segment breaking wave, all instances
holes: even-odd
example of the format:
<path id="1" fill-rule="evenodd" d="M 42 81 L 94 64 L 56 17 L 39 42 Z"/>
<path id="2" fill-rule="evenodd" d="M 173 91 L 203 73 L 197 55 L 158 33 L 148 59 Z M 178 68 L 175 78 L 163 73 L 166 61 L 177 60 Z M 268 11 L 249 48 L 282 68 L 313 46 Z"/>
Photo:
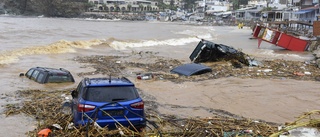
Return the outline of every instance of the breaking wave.
<path id="1" fill-rule="evenodd" d="M 213 40 L 217 38 L 217 34 L 215 32 L 216 30 L 211 27 L 200 27 L 205 30 L 205 32 L 201 32 L 200 34 L 202 35 L 200 35 L 199 36 L 199 31 L 191 30 L 185 30 L 178 32 L 173 32 L 176 34 L 180 34 L 192 36 L 195 36 L 202 39 Z"/>
<path id="2" fill-rule="evenodd" d="M 103 40 L 99 40 L 95 39 L 96 40 L 82 41 L 69 41 L 61 40 L 51 44 L 42 46 L 33 46 L 25 48 L 20 49 L 10 50 L 0 52 L 0 64 L 8 64 L 13 63 L 18 61 L 20 57 L 31 55 L 55 54 L 76 52 L 77 47 L 78 48 L 83 49 L 88 49 L 96 45 L 102 45 L 100 44 L 106 45 L 117 50 L 122 50 L 126 49 L 143 47 L 158 46 L 166 45 L 169 46 L 181 46 L 186 45 L 190 43 L 199 42 L 201 38 L 202 39 L 209 39 L 213 37 L 209 34 L 204 34 L 200 36 L 194 36 L 182 38 L 177 38 L 162 40 L 141 40 L 137 41 L 127 40 L 121 40 L 113 38 L 111 38 Z"/>
<path id="3" fill-rule="evenodd" d="M 110 47 L 111 47 L 118 50 L 123 50 L 129 48 L 146 47 L 154 46 L 165 45 L 173 46 L 184 45 L 188 43 L 199 41 L 199 38 L 194 37 L 192 38 L 187 38 L 175 39 L 161 40 L 144 40 L 137 42 L 129 42 L 113 41 L 114 42 L 110 43 Z"/>
<path id="4" fill-rule="evenodd" d="M 209 27 L 200 27 L 196 29 L 200 29 L 201 28 L 202 30 L 202 35 L 198 36 L 201 37 L 208 37 L 210 34 L 215 32 L 216 30 L 214 28 L 210 27 Z M 177 32 L 173 32 L 176 34 L 183 34 L 192 36 L 196 36 L 199 35 L 199 31 L 186 29 L 186 30 L 181 31 Z M 207 32 L 203 34 L 203 31 Z"/>
<path id="5" fill-rule="evenodd" d="M 109 46 L 117 50 L 124 50 L 130 48 L 148 47 L 155 46 L 167 45 L 170 46 L 180 46 L 185 45 L 189 43 L 198 42 L 201 40 L 199 39 L 208 39 L 212 38 L 210 34 L 206 34 L 206 35 L 190 37 L 186 38 L 181 38 L 162 40 L 150 40 L 132 41 L 114 41 L 109 44 Z"/>
<path id="6" fill-rule="evenodd" d="M 99 40 L 81 41 L 74 41 L 72 42 L 68 41 L 62 40 L 48 45 L 46 46 L 35 46 L 26 48 L 18 49 L 10 51 L 5 51 L 0 53 L 0 64 L 7 64 L 15 62 L 19 60 L 19 57 L 30 55 L 50 54 L 54 54 L 65 53 L 75 52 L 75 48 L 88 49 L 92 46 L 97 45 L 103 43 Z"/>
<path id="7" fill-rule="evenodd" d="M 161 46 L 181 46 L 186 45 L 190 43 L 194 43 L 197 42 L 197 43 L 202 39 L 213 40 L 217 38 L 217 35 L 215 35 L 215 31 L 216 30 L 211 27 L 200 27 L 194 30 L 192 29 L 187 29 L 174 32 L 173 30 L 172 33 L 178 35 L 183 35 L 183 37 L 177 38 L 166 39 L 162 40 L 158 39 L 140 40 L 134 40 L 136 41 L 130 40 L 124 40 L 126 41 L 121 40 L 117 40 L 115 39 L 111 41 L 109 41 L 108 45 L 113 48 L 117 50 L 124 50 L 134 48 L 146 47 Z M 198 30 L 201 28 L 201 31 Z"/>
<path id="8" fill-rule="evenodd" d="M 299 60 L 309 60 L 313 58 L 314 57 L 307 54 L 305 54 L 298 52 L 300 53 L 294 52 L 296 53 L 289 53 L 285 51 L 286 52 L 280 53 L 276 53 L 275 50 L 265 49 L 259 49 L 259 51 L 255 51 L 257 52 L 253 55 L 259 57 L 259 56 L 262 57 L 269 57 L 271 56 L 275 58 L 282 59 Z"/>

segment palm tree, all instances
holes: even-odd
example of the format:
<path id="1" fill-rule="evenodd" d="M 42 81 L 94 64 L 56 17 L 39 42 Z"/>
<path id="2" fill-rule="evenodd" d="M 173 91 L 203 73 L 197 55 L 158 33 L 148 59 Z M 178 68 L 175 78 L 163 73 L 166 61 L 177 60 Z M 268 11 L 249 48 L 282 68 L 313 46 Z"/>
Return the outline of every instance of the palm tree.
<path id="1" fill-rule="evenodd" d="M 26 11 L 27 7 L 28 0 L 25 0 L 23 5 L 22 8 L 22 14 Z"/>
<path id="2" fill-rule="evenodd" d="M 141 4 L 139 5 L 140 11 L 143 11 L 143 7 L 145 7 Z"/>
<path id="3" fill-rule="evenodd" d="M 127 5 L 127 10 L 130 11 L 131 11 L 132 5 L 130 4 Z"/>
<path id="4" fill-rule="evenodd" d="M 152 8 L 151 5 L 148 5 L 147 7 L 147 11 L 151 11 Z"/>

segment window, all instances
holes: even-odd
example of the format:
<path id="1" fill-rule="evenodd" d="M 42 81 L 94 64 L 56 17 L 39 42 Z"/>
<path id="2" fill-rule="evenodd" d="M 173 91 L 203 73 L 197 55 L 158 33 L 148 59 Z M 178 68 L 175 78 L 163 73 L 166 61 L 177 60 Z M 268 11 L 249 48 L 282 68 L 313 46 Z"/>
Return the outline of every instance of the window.
<path id="1" fill-rule="evenodd" d="M 36 70 L 32 73 L 31 79 L 34 80 L 36 80 L 37 76 L 38 76 L 39 72 L 40 71 Z"/>
<path id="2" fill-rule="evenodd" d="M 136 87 L 130 86 L 124 86 L 122 87 L 89 87 L 84 94 L 85 96 L 84 98 L 89 101 L 102 102 L 109 102 L 124 101 L 131 100 L 135 99 L 139 97 L 135 88 Z"/>
<path id="3" fill-rule="evenodd" d="M 35 69 L 30 69 L 26 74 L 26 75 L 29 79 L 32 74 L 34 70 Z"/>
<path id="4" fill-rule="evenodd" d="M 68 82 L 73 82 L 73 80 L 71 76 L 72 75 L 50 75 L 47 82 L 49 83 L 53 83 Z"/>
<path id="5" fill-rule="evenodd" d="M 77 87 L 77 89 L 72 91 L 72 93 L 71 93 L 73 98 L 78 98 L 79 97 L 79 93 L 82 88 L 82 84 L 81 81 Z"/>
<path id="6" fill-rule="evenodd" d="M 42 73 L 40 73 L 36 81 L 40 83 L 43 81 L 44 74 Z"/>

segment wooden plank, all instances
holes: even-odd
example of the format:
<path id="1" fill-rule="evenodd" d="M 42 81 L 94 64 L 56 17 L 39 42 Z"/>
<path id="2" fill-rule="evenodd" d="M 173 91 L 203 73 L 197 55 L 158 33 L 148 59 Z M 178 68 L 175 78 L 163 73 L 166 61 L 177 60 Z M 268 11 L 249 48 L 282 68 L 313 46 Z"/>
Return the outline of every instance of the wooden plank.
<path id="1" fill-rule="evenodd" d="M 320 21 L 314 21 L 313 24 L 313 36 L 320 36 Z"/>

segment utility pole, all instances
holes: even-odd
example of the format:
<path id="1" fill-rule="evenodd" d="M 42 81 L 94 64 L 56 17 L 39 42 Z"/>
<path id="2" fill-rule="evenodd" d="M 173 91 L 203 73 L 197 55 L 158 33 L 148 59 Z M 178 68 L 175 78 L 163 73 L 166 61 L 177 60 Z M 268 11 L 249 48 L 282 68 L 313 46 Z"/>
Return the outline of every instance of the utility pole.
<path id="1" fill-rule="evenodd" d="M 204 14 L 206 11 L 206 6 L 207 8 L 206 1 L 206 0 L 204 0 Z"/>

